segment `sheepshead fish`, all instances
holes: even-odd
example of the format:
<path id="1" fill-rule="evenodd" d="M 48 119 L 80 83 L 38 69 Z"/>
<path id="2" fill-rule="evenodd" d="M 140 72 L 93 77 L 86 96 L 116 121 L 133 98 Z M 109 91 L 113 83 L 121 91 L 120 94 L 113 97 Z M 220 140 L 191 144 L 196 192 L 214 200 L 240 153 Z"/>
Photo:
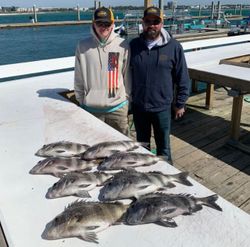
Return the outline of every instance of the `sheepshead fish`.
<path id="1" fill-rule="evenodd" d="M 148 194 L 154 192 L 158 190 L 166 190 L 164 189 L 175 187 L 174 181 L 188 186 L 193 186 L 187 179 L 188 173 L 184 172 L 172 175 L 164 174 L 160 172 L 150 172 L 146 173 L 138 172 L 134 170 L 127 170 L 129 171 L 124 171 L 114 174 L 114 177 L 105 183 L 104 187 L 100 191 L 99 198 L 101 201 L 125 199 L 138 198 L 143 195 Z"/>
<path id="2" fill-rule="evenodd" d="M 109 156 L 117 152 L 126 151 L 130 151 L 134 150 L 139 147 L 142 146 L 142 143 L 131 141 L 113 141 L 109 142 L 102 142 L 94 145 L 87 149 L 81 156 L 82 159 L 86 160 L 90 160 L 108 157 Z"/>
<path id="3" fill-rule="evenodd" d="M 43 147 L 36 152 L 35 155 L 43 157 L 72 157 L 77 156 L 81 153 L 85 152 L 89 146 L 85 144 L 73 143 L 74 142 L 64 141 L 60 141 L 58 142 L 51 143 L 49 144 L 43 145 Z"/>
<path id="4" fill-rule="evenodd" d="M 200 198 L 187 194 L 166 194 L 156 193 L 143 196 L 138 200 L 131 204 L 130 208 L 127 210 L 126 219 L 125 218 L 126 223 L 130 225 L 134 225 L 152 223 L 156 223 L 163 226 L 170 227 L 176 227 L 177 225 L 173 218 L 179 215 L 190 215 L 202 209 L 202 205 L 210 207 L 219 211 L 222 211 L 221 207 L 215 201 L 219 198 L 216 194 L 206 197 Z"/>
<path id="5" fill-rule="evenodd" d="M 89 191 L 93 189 L 97 186 L 101 186 L 107 180 L 113 176 L 114 175 L 102 172 L 85 173 L 73 172 L 67 174 L 61 178 L 53 186 L 49 188 L 45 197 L 50 199 L 74 195 L 75 196 L 86 198 L 91 197 L 88 192 Z"/>
<path id="6" fill-rule="evenodd" d="M 98 170 L 117 170 L 136 167 L 141 166 L 148 166 L 157 163 L 160 159 L 160 158 L 154 155 L 145 153 L 131 152 L 118 152 L 104 159 L 100 165 L 98 166 Z"/>
<path id="7" fill-rule="evenodd" d="M 66 174 L 73 171 L 87 171 L 93 169 L 91 168 L 95 166 L 98 164 L 93 161 L 88 161 L 82 160 L 78 158 L 57 158 L 53 157 L 55 158 L 47 158 L 38 162 L 30 171 L 30 174 L 47 174 L 52 175 L 56 177 L 61 177 Z"/>
<path id="8" fill-rule="evenodd" d="M 127 210 L 128 206 L 120 203 L 119 202 L 111 203 L 92 202 L 76 201 L 68 206 L 62 213 L 55 217 L 52 221 L 47 224 L 43 233 L 42 234 L 42 239 L 52 240 L 66 238 L 76 237 L 83 240 L 90 242 L 98 243 L 97 235 L 96 233 L 106 229 L 110 226 L 114 224 L 119 224 L 119 221 Z"/>

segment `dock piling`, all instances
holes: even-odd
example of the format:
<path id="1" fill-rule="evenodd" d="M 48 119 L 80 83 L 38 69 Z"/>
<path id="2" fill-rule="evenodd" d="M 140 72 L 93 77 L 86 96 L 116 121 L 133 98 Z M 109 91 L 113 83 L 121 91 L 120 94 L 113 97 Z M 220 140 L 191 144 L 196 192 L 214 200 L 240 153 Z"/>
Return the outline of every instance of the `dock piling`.
<path id="1" fill-rule="evenodd" d="M 78 3 L 77 8 L 77 20 L 80 21 L 80 8 Z"/>
<path id="2" fill-rule="evenodd" d="M 34 22 L 37 23 L 37 18 L 36 5 L 33 5 L 33 10 Z"/>

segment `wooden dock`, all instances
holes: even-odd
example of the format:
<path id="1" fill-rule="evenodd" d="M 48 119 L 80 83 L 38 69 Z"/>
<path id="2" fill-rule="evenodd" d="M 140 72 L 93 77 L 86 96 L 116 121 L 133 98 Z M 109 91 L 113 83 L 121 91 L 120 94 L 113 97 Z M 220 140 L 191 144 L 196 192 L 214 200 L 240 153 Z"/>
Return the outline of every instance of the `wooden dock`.
<path id="1" fill-rule="evenodd" d="M 191 177 L 243 210 L 250 214 L 250 155 L 239 150 L 233 147 L 228 144 L 232 103 L 233 98 L 228 96 L 226 91 L 222 88 L 215 89 L 215 99 L 213 109 L 209 110 L 204 108 L 205 96 L 204 92 L 191 96 L 188 101 L 187 110 L 183 119 L 178 121 L 173 121 L 172 128 L 171 141 L 173 160 L 174 166 L 183 171 L 188 171 Z M 244 102 L 241 123 L 241 136 L 240 141 L 250 147 L 250 103 Z M 135 131 L 133 127 L 131 130 L 131 136 L 135 139 Z M 153 137 L 152 139 L 152 147 L 155 147 Z"/>

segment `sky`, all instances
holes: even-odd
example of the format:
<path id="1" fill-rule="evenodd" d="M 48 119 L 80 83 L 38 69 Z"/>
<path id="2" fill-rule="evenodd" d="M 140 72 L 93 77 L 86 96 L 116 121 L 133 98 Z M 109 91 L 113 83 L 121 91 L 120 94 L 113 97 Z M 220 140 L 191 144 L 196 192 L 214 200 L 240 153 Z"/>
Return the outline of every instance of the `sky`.
<path id="1" fill-rule="evenodd" d="M 31 6 L 35 5 L 38 7 L 76 7 L 78 3 L 80 7 L 93 7 L 94 5 L 94 0 L 0 0 L 0 6 L 8 6 L 29 7 L 33 7 Z M 144 0 L 101 0 L 102 5 L 105 6 L 113 6 L 124 5 L 143 6 L 144 4 Z M 177 3 L 181 5 L 182 4 L 190 5 L 199 4 L 205 5 L 206 4 L 211 4 L 212 0 L 178 0 Z M 249 0 L 219 0 L 223 4 L 249 4 Z M 154 4 L 158 4 L 158 0 L 152 0 L 153 5 Z M 166 5 L 169 0 L 165 0 L 164 2 Z M 214 1 L 216 5 L 218 1 Z"/>

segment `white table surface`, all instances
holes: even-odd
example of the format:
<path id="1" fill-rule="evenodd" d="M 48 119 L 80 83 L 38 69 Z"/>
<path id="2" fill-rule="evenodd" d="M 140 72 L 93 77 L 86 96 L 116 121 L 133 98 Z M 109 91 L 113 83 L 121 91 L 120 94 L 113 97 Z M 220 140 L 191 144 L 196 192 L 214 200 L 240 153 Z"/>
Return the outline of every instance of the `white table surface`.
<path id="1" fill-rule="evenodd" d="M 75 200 L 77 197 L 68 197 L 51 200 L 45 198 L 46 190 L 58 179 L 47 175 L 30 175 L 29 170 L 41 159 L 33 154 L 44 144 L 61 140 L 91 144 L 103 141 L 118 140 L 123 140 L 127 138 L 60 96 L 56 93 L 68 89 L 73 89 L 73 72 L 64 73 L 0 83 L 0 155 L 1 159 L 0 166 L 0 220 L 10 247 L 25 247 L 29 246 L 44 247 L 70 247 L 95 246 L 95 244 L 86 242 L 75 238 L 55 240 L 45 240 L 40 237 L 46 224 L 58 214 L 62 212 L 65 206 Z M 178 228 L 168 228 L 152 224 L 136 226 L 112 226 L 98 234 L 99 242 L 98 246 L 105 247 L 129 246 L 160 247 L 172 246 L 179 247 L 183 246 L 188 247 L 220 247 L 224 246 L 231 247 L 250 247 L 250 216 L 246 213 L 220 197 L 217 202 L 222 207 L 223 213 L 207 207 L 191 216 L 180 216 L 175 218 Z M 190 187 L 178 184 L 176 188 L 168 190 L 173 193 L 190 193 L 198 197 L 208 196 L 214 193 L 190 178 L 194 186 Z M 160 170 L 166 173 L 175 173 L 179 171 L 165 162 L 159 162 L 156 166 L 138 169 L 142 171 Z M 91 192 L 93 200 L 97 198 L 98 189 Z M 142 147 L 141 152 L 146 152 Z"/>
<path id="2" fill-rule="evenodd" d="M 211 73 L 216 75 L 220 75 L 229 77 L 242 80 L 249 84 L 250 88 L 250 68 L 226 64 L 220 64 L 220 60 L 240 56 L 246 55 L 250 54 L 250 42 L 247 43 L 234 45 L 232 46 L 226 46 L 196 51 L 185 53 L 188 69 L 195 69 L 199 71 Z"/>
<path id="3" fill-rule="evenodd" d="M 244 34 L 246 35 L 231 36 L 216 38 L 207 39 L 184 42 L 181 42 L 182 45 L 184 50 L 186 51 L 187 50 L 195 49 L 210 48 L 215 46 L 228 45 L 232 45 L 237 43 L 241 43 L 245 42 L 250 41 L 250 34 Z"/>

